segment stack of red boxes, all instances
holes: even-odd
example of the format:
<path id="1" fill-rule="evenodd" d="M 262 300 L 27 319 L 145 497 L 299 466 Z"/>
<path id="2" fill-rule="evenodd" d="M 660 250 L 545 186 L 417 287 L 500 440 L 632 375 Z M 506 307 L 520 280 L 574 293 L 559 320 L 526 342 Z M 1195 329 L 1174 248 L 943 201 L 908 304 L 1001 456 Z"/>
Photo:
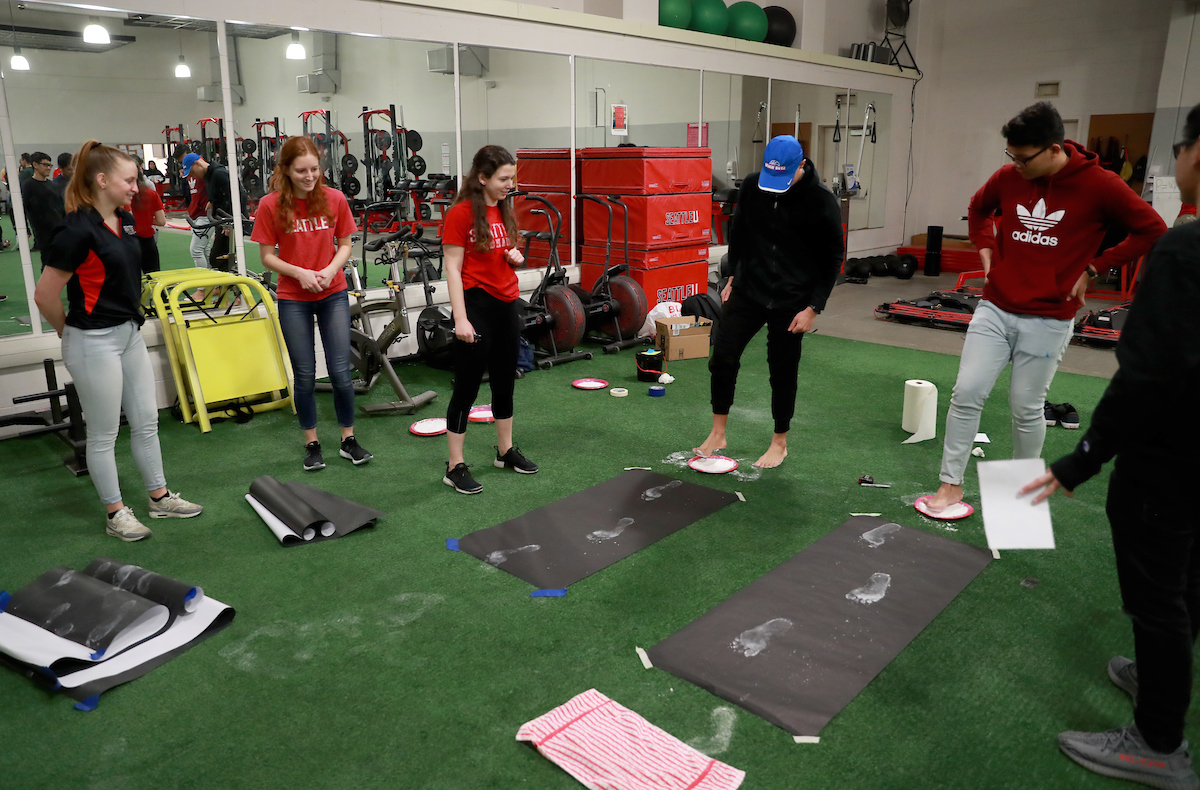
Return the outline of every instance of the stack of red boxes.
<path id="1" fill-rule="evenodd" d="M 561 225 L 557 252 L 563 265 L 569 265 L 572 215 L 570 203 L 570 148 L 556 149 L 518 149 L 516 182 L 519 190 L 535 194 L 550 201 L 561 214 Z M 548 231 L 549 225 L 546 216 L 531 214 L 534 209 L 545 210 L 545 206 L 539 201 L 519 197 L 514 204 L 519 227 L 523 230 Z M 534 239 L 530 245 L 525 268 L 542 268 L 548 263 L 550 243 Z M 523 240 L 519 248 L 524 249 Z"/>
<path id="2" fill-rule="evenodd" d="M 642 286 L 651 307 L 661 301 L 679 301 L 707 290 L 709 245 L 711 230 L 711 152 L 709 148 L 623 147 L 579 149 L 580 193 L 618 197 L 629 208 L 629 275 Z M 602 273 L 608 236 L 608 213 L 601 204 L 580 199 L 581 244 L 581 284 L 588 289 Z M 624 263 L 625 221 L 621 207 L 613 205 L 611 264 Z"/>

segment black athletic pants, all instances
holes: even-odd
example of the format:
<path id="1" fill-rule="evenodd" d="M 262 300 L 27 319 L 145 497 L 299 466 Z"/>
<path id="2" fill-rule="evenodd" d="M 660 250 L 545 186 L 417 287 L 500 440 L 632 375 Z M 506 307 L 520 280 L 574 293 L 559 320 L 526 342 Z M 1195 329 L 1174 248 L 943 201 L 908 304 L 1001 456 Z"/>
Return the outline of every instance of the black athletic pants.
<path id="1" fill-rule="evenodd" d="M 454 388 L 447 411 L 447 429 L 455 433 L 465 433 L 469 412 L 478 394 L 485 370 L 489 374 L 492 397 L 492 413 L 497 420 L 512 418 L 514 409 L 513 398 L 518 348 L 521 325 L 517 302 L 505 302 L 495 298 L 478 286 L 464 291 L 465 306 L 468 318 L 479 338 L 475 343 L 466 343 L 456 338 L 453 345 L 453 356 L 455 376 Z"/>
<path id="2" fill-rule="evenodd" d="M 1175 485 L 1167 485 L 1177 470 L 1150 468 L 1118 458 L 1109 485 L 1107 504 L 1123 606 L 1132 623 L 1139 685 L 1134 717 L 1141 735 L 1154 750 L 1169 752 L 1177 748 L 1183 737 L 1185 716 L 1191 700 L 1193 645 L 1200 630 L 1200 520 L 1189 497 L 1181 496 Z"/>
<path id="3" fill-rule="evenodd" d="M 709 364 L 711 376 L 711 403 L 714 414 L 728 415 L 733 402 L 741 357 L 747 345 L 765 324 L 768 330 L 767 356 L 772 397 L 772 414 L 776 433 L 787 433 L 794 414 L 802 335 L 787 331 L 797 311 L 770 309 L 740 295 L 735 285 L 728 301 L 724 305 Z"/>
<path id="4" fill-rule="evenodd" d="M 143 274 L 147 274 L 160 271 L 160 257 L 155 236 L 149 237 L 137 237 L 141 248 L 141 270 Z"/>

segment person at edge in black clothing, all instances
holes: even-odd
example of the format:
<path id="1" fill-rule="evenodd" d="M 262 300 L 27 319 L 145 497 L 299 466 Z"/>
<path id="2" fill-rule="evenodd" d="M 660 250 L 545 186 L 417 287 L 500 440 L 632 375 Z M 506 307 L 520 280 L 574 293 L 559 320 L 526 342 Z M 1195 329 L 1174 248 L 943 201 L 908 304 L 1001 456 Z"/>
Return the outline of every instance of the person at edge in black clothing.
<path id="1" fill-rule="evenodd" d="M 814 167 L 805 157 L 801 143 L 791 135 L 774 137 L 765 148 L 763 170 L 746 178 L 738 195 L 729 234 L 729 259 L 734 273 L 722 292 L 722 315 L 710 362 L 713 427 L 706 441 L 693 451 L 700 456 L 713 455 L 726 445 L 726 424 L 733 401 L 740 359 L 750 340 L 766 325 L 774 433 L 768 449 L 753 465 L 766 468 L 779 466 L 787 455 L 787 436 L 794 411 L 802 335 L 812 329 L 834 286 L 843 259 L 842 220 L 837 198 L 821 184 Z"/>
<path id="2" fill-rule="evenodd" d="M 55 226 L 62 220 L 65 214 L 64 199 L 64 189 L 49 179 L 54 165 L 49 155 L 39 151 L 31 154 L 34 175 L 21 185 L 23 201 L 28 223 L 33 232 L 34 240 L 32 251 L 44 252 L 48 249 Z"/>
<path id="3" fill-rule="evenodd" d="M 1200 274 L 1200 222 L 1166 231 L 1151 250 L 1116 351 L 1119 367 L 1094 411 L 1088 430 L 1073 452 L 1051 464 L 1048 472 L 1022 489 L 1023 494 L 1042 488 L 1032 502 L 1041 502 L 1061 487 L 1070 497 L 1077 486 L 1099 473 L 1104 463 L 1116 456 L 1108 487 L 1107 506 L 1123 608 L 1132 620 L 1136 663 L 1118 655 L 1106 667 L 1111 681 L 1134 699 L 1134 724 L 1103 733 L 1062 732 L 1059 747 L 1073 760 L 1094 772 L 1158 787 L 1200 788 L 1183 733 L 1192 690 L 1193 646 L 1200 631 L 1200 519 L 1190 498 L 1178 489 L 1197 469 L 1194 450 L 1200 437 L 1195 421 L 1187 419 L 1200 386 Z M 1176 178 L 1183 202 L 1195 203 L 1200 193 L 1200 103 L 1188 113 L 1182 141 L 1175 144 Z M 1181 419 L 1164 419 L 1164 415 L 1180 415 Z"/>
<path id="4" fill-rule="evenodd" d="M 233 211 L 231 193 L 231 184 L 228 169 L 221 164 L 211 164 L 199 156 L 189 169 L 192 177 L 203 179 L 214 219 L 218 217 L 216 210 L 232 217 Z M 209 255 L 209 263 L 212 268 L 223 271 L 229 271 L 230 228 L 217 229 Z M 247 205 L 246 196 L 242 195 L 241 205 L 244 218 Z"/>
<path id="5" fill-rule="evenodd" d="M 53 178 L 53 182 L 65 193 L 65 189 L 73 174 L 74 168 L 74 155 L 69 152 L 59 153 L 57 160 L 57 166 L 60 173 Z"/>

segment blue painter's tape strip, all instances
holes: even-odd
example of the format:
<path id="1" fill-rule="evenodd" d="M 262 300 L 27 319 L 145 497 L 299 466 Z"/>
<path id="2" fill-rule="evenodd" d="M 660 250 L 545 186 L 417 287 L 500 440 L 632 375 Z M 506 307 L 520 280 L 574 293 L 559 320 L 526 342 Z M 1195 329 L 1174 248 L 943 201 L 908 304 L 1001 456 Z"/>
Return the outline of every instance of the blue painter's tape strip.
<path id="1" fill-rule="evenodd" d="M 6 591 L 0 591 L 0 613 L 3 613 L 11 599 L 11 594 Z"/>
<path id="2" fill-rule="evenodd" d="M 41 673 L 49 680 L 53 681 L 53 688 L 50 690 L 57 690 L 61 688 L 61 683 L 55 673 L 47 667 L 35 667 Z"/>
<path id="3" fill-rule="evenodd" d="M 531 593 L 531 597 L 562 597 L 566 595 L 568 588 L 563 588 L 559 589 L 545 589 L 537 590 Z"/>
<path id="4" fill-rule="evenodd" d="M 446 540 L 446 549 L 453 551 L 459 551 L 459 539 L 455 539 L 451 538 Z"/>
<path id="5" fill-rule="evenodd" d="M 196 598 L 198 593 L 197 588 L 192 588 L 184 598 L 185 603 L 190 602 Z"/>
<path id="6" fill-rule="evenodd" d="M 106 652 L 106 649 L 102 649 L 90 655 L 90 659 L 94 661 L 98 661 L 102 659 Z"/>
<path id="7" fill-rule="evenodd" d="M 93 695 L 82 701 L 78 702 L 74 705 L 75 709 L 80 711 L 89 712 L 93 710 L 98 706 L 99 700 L 99 695 Z"/>

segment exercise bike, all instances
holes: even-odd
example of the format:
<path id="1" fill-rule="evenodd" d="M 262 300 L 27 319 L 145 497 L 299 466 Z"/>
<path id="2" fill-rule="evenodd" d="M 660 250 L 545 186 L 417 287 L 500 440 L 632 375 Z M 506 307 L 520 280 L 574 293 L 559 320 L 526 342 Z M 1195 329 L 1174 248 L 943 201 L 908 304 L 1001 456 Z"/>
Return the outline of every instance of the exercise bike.
<path id="1" fill-rule="evenodd" d="M 406 253 L 387 257 L 390 276 L 382 282 L 391 293 L 386 299 L 368 299 L 356 259 L 349 259 L 344 269 L 349 287 L 348 296 L 353 298 L 350 308 L 351 320 L 350 338 L 351 342 L 350 363 L 355 375 L 354 388 L 357 395 L 367 394 L 381 376 L 385 376 L 400 400 L 359 406 L 364 413 L 412 414 L 436 398 L 437 393 L 431 390 L 414 397 L 410 396 L 395 370 L 387 354 L 388 350 L 397 339 L 410 333 L 407 308 L 404 295 L 404 282 L 399 263 L 407 257 Z M 407 227 L 397 233 L 363 244 L 364 252 L 377 251 L 389 243 L 402 245 L 411 232 Z M 317 383 L 318 391 L 332 391 L 332 385 L 327 382 Z"/>
<path id="2" fill-rule="evenodd" d="M 530 213 L 536 216 L 545 216 L 549 227 L 548 231 L 521 230 L 520 235 L 525 241 L 523 253 L 527 257 L 532 239 L 546 241 L 549 245 L 549 258 L 542 280 L 527 301 L 520 300 L 523 334 L 534 347 L 538 368 L 548 369 L 554 365 L 593 357 L 592 352 L 574 350 L 583 340 L 586 329 L 586 316 L 583 303 L 567 283 L 567 277 L 558 257 L 557 246 L 562 222 L 561 213 L 545 198 L 525 192 L 509 192 L 511 198 L 523 197 L 543 204 L 547 209 L 533 209 Z"/>
<path id="3" fill-rule="evenodd" d="M 635 280 L 623 273 L 629 271 L 629 208 L 619 197 L 585 194 L 579 193 L 577 198 L 593 201 L 604 207 L 608 213 L 608 232 L 606 240 L 604 270 L 589 292 L 578 284 L 570 286 L 586 309 L 586 339 L 601 343 L 605 353 L 615 353 L 624 348 L 648 344 L 648 340 L 637 336 L 648 315 L 649 307 L 645 292 Z M 621 206 L 624 216 L 624 265 L 611 266 L 613 205 Z"/>

